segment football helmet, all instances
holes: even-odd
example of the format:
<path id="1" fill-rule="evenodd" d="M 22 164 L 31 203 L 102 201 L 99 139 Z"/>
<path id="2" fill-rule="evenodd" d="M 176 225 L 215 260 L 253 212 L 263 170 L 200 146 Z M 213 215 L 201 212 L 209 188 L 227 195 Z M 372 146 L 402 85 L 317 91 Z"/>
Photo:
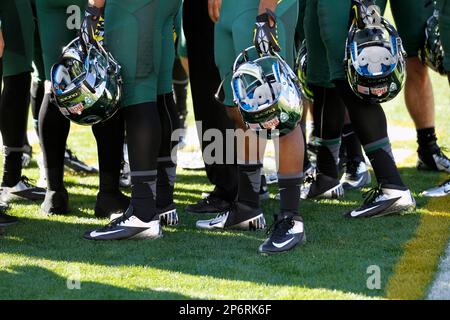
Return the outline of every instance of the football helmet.
<path id="1" fill-rule="evenodd" d="M 427 21 L 425 32 L 425 42 L 423 48 L 419 52 L 419 56 L 422 62 L 433 70 L 437 72 L 442 75 L 446 74 L 443 63 L 444 63 L 444 51 L 441 42 L 440 38 L 439 23 L 439 13 L 437 9 L 435 9 L 432 15 Z"/>
<path id="2" fill-rule="evenodd" d="M 402 41 L 394 27 L 383 17 L 380 16 L 376 19 L 372 19 L 371 22 L 365 24 L 364 28 L 359 28 L 355 19 L 351 26 L 346 43 L 345 65 L 348 82 L 354 93 L 362 99 L 378 103 L 386 102 L 397 96 L 403 87 L 405 75 L 405 60 L 406 54 L 403 48 Z"/>
<path id="3" fill-rule="evenodd" d="M 294 70 L 298 78 L 301 85 L 302 91 L 304 97 L 310 100 L 313 100 L 313 94 L 312 90 L 308 87 L 307 82 L 307 53 L 306 40 L 303 40 L 302 44 L 297 55 L 296 61 L 295 63 Z"/>
<path id="4" fill-rule="evenodd" d="M 296 75 L 283 59 L 277 54 L 259 56 L 254 46 L 250 47 L 245 50 L 237 57 L 233 66 L 233 72 L 231 84 L 235 103 L 239 106 L 240 112 L 243 120 L 250 129 L 259 132 L 266 129 L 267 137 L 282 136 L 287 134 L 294 130 L 300 121 L 303 108 L 303 97 L 301 91 L 301 86 Z"/>
<path id="5" fill-rule="evenodd" d="M 96 46 L 91 45 L 85 48 L 82 45 L 78 37 L 67 45 L 63 50 L 62 54 L 57 63 L 52 66 L 51 71 L 51 84 L 52 96 L 60 111 L 65 117 L 74 122 L 81 125 L 93 125 L 100 122 L 105 121 L 114 115 L 118 109 L 121 95 L 122 80 L 120 74 L 120 66 L 110 53 L 106 52 L 104 48 L 99 44 Z"/>

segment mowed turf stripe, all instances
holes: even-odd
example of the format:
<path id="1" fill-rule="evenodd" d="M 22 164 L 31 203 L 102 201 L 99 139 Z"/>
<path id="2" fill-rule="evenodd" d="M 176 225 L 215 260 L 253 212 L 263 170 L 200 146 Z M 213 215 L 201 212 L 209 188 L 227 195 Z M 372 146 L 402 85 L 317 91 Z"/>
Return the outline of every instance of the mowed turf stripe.
<path id="1" fill-rule="evenodd" d="M 420 209 L 422 215 L 420 223 L 413 238 L 406 243 L 405 248 L 405 252 L 395 267 L 393 276 L 389 280 L 386 291 L 387 298 L 392 299 L 424 299 L 428 287 L 433 280 L 441 257 L 447 245 L 450 234 L 450 212 L 447 211 L 450 206 L 450 197 L 431 198 L 426 205 Z"/>

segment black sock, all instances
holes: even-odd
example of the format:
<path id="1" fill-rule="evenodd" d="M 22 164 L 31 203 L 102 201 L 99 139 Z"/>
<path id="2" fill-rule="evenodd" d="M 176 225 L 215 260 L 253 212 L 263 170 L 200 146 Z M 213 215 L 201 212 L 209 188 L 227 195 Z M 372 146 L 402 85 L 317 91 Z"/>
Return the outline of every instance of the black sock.
<path id="1" fill-rule="evenodd" d="M 387 120 L 383 109 L 380 104 L 363 100 L 356 96 L 351 89 L 347 81 L 336 81 L 335 84 L 339 91 L 341 99 L 345 104 L 349 113 L 350 118 L 354 128 L 361 142 L 364 146 L 364 150 L 370 161 L 374 170 L 377 180 L 379 184 L 393 184 L 404 188 L 404 184 L 397 169 L 393 156 L 387 132 Z"/>
<path id="2" fill-rule="evenodd" d="M 45 94 L 40 111 L 39 118 L 39 137 L 44 159 L 44 163 L 47 173 L 47 186 L 49 190 L 58 191 L 64 188 L 63 178 L 64 166 L 64 158 L 66 143 L 70 127 L 70 121 L 62 115 L 57 106 L 50 102 L 50 94 Z"/>
<path id="3" fill-rule="evenodd" d="M 339 178 L 338 177 L 338 169 L 337 162 L 338 162 L 341 139 L 339 138 L 331 140 L 328 140 L 317 138 L 318 149 L 317 156 L 317 171 L 335 179 Z"/>
<path id="4" fill-rule="evenodd" d="M 156 200 L 155 202 L 156 194 L 156 171 L 150 172 L 131 172 L 131 178 L 132 186 L 131 199 L 130 203 L 133 208 L 133 214 L 137 217 L 144 222 L 150 222 L 154 218 L 156 211 Z"/>
<path id="5" fill-rule="evenodd" d="M 347 160 L 354 161 L 360 162 L 365 160 L 362 153 L 362 147 L 358 137 L 354 131 L 353 126 L 351 123 L 344 125 L 342 133 L 342 143 L 346 151 Z"/>
<path id="6" fill-rule="evenodd" d="M 156 194 L 157 159 L 161 141 L 161 127 L 157 104 L 156 102 L 148 102 L 125 107 L 123 111 L 126 127 L 128 152 L 130 164 L 132 183 L 132 196 L 130 204 L 134 209 L 134 214 L 142 220 L 147 222 L 152 220 L 156 213 L 155 198 Z"/>
<path id="7" fill-rule="evenodd" d="M 436 151 L 439 148 L 437 144 L 437 139 L 435 129 L 435 127 L 431 127 L 429 128 L 417 129 L 417 140 L 419 147 L 419 152 L 422 153 L 432 153 Z"/>
<path id="8" fill-rule="evenodd" d="M 300 200 L 300 187 L 303 179 L 303 175 L 304 174 L 300 173 L 296 175 L 282 175 L 278 174 L 278 183 L 280 194 L 280 212 L 282 216 L 296 214 L 298 214 L 298 208 Z"/>
<path id="9" fill-rule="evenodd" d="M 330 177 L 338 179 L 338 169 L 337 164 L 339 156 L 339 151 L 341 140 L 342 128 L 344 121 L 345 111 L 345 107 L 339 97 L 336 88 L 327 88 L 315 86 L 310 86 L 314 93 L 314 106 L 313 110 L 314 124 L 314 134 L 317 146 L 317 165 L 318 171 Z"/>
<path id="10" fill-rule="evenodd" d="M 187 92 L 189 81 L 189 77 L 186 73 L 183 67 L 179 58 L 176 58 L 174 62 L 173 75 L 173 94 L 175 99 L 177 115 L 182 129 L 184 127 L 185 121 L 187 113 Z"/>
<path id="11" fill-rule="evenodd" d="M 238 165 L 239 182 L 238 187 L 238 201 L 249 206 L 256 208 L 260 208 L 259 197 L 259 193 L 261 185 L 261 172 L 262 166 L 261 164 L 251 165 L 242 165 Z"/>
<path id="12" fill-rule="evenodd" d="M 92 128 L 97 144 L 98 159 L 99 165 L 99 192 L 115 193 L 119 193 L 119 187 L 121 164 L 123 153 L 124 129 L 124 122 L 121 113 L 117 113 L 114 117 L 105 122 L 94 125 Z"/>
<path id="13" fill-rule="evenodd" d="M 22 163 L 22 148 L 17 148 L 17 150 L 4 146 L 3 161 L 3 169 L 2 184 L 1 182 L 2 187 L 12 187 L 16 185 L 20 181 L 21 177 Z"/>
<path id="14" fill-rule="evenodd" d="M 163 208 L 173 203 L 173 195 L 176 176 L 176 159 L 172 159 L 172 153 L 178 142 L 179 141 L 172 141 L 172 133 L 181 126 L 180 124 L 172 92 L 162 95 L 158 95 L 157 100 L 157 104 L 161 127 L 161 144 L 158 156 L 157 177 L 157 191 L 156 204 L 157 208 Z"/>
<path id="15" fill-rule="evenodd" d="M 3 143 L 5 147 L 4 152 L 5 158 L 4 158 L 3 185 L 11 187 L 17 184 L 20 180 L 22 167 L 22 154 L 26 133 L 29 95 L 31 76 L 29 72 L 11 76 L 7 76 L 3 78 L 4 86 L 0 103 L 0 127 Z"/>
<path id="16" fill-rule="evenodd" d="M 173 162 L 169 161 L 158 161 L 157 176 L 157 193 L 156 204 L 157 208 L 163 208 L 173 203 L 174 202 L 173 198 L 174 188 L 176 177 L 176 166 Z"/>
<path id="17" fill-rule="evenodd" d="M 364 146 L 365 151 L 371 163 L 377 179 L 378 185 L 387 184 L 392 184 L 401 187 L 405 187 L 395 163 L 392 153 L 390 143 L 388 138 L 374 142 L 368 145 Z"/>

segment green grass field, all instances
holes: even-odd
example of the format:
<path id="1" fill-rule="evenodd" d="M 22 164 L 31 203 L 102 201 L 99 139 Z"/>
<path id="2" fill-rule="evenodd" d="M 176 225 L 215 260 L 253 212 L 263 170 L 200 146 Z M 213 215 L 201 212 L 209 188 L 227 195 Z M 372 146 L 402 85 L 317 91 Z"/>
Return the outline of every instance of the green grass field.
<path id="1" fill-rule="evenodd" d="M 71 215 L 49 217 L 42 214 L 37 203 L 13 203 L 10 213 L 21 218 L 20 224 L 8 229 L 0 241 L 0 299 L 260 299 L 318 299 L 423 298 L 436 270 L 438 261 L 449 235 L 450 199 L 440 199 L 433 205 L 418 195 L 422 190 L 446 178 L 444 174 L 418 173 L 415 168 L 415 136 L 411 135 L 406 140 L 394 141 L 394 148 L 407 150 L 412 154 L 399 164 L 403 177 L 417 198 L 418 210 L 414 214 L 366 220 L 350 221 L 343 219 L 340 214 L 360 203 L 362 192 L 348 192 L 344 201 L 305 201 L 301 203 L 301 211 L 306 224 L 307 243 L 295 251 L 277 256 L 266 257 L 257 254 L 257 247 L 265 238 L 265 232 L 206 232 L 195 229 L 195 219 L 207 217 L 187 215 L 184 211 L 185 206 L 200 199 L 201 192 L 212 190 L 203 172 L 179 170 L 175 196 L 181 221 L 179 227 L 164 229 L 164 238 L 154 241 L 92 242 L 81 239 L 85 230 L 105 224 L 106 220 L 95 220 L 93 213 L 98 180 L 96 176 L 80 176 L 67 172 L 66 179 L 70 197 Z M 450 139 L 448 135 L 450 96 L 446 80 L 433 74 L 437 111 L 437 122 L 441 145 L 450 145 Z M 95 146 L 90 129 L 73 126 L 69 144 L 81 158 L 91 163 L 96 164 Z M 384 106 L 391 125 L 412 128 L 401 97 Z M 367 268 L 372 265 L 380 266 L 381 274 L 381 289 L 367 289 Z M 270 200 L 264 203 L 264 210 L 269 221 L 278 208 L 278 201 Z M 32 166 L 23 172 L 31 178 L 38 179 L 37 164 L 33 161 Z M 66 283 L 80 279 L 81 290 L 69 290 Z M 276 193 L 276 187 L 270 187 L 272 196 Z"/>

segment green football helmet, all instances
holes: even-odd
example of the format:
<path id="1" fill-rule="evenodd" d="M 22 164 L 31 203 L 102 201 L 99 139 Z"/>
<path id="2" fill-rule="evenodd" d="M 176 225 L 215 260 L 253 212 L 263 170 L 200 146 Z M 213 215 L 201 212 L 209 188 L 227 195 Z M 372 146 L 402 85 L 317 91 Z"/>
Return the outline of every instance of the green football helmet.
<path id="1" fill-rule="evenodd" d="M 121 94 L 122 80 L 120 74 L 120 66 L 112 56 L 101 45 L 84 48 L 77 37 L 67 45 L 63 50 L 62 54 L 57 63 L 52 66 L 51 73 L 51 87 L 53 99 L 56 103 L 60 111 L 65 117 L 74 122 L 81 125 L 93 125 L 108 120 L 118 111 Z"/>
<path id="2" fill-rule="evenodd" d="M 406 54 L 403 48 L 402 41 L 394 27 L 384 18 L 380 16 L 372 23 L 367 23 L 364 28 L 360 29 L 355 21 L 351 24 L 346 44 L 345 65 L 347 77 L 350 87 L 357 96 L 364 100 L 377 103 L 387 102 L 397 96 L 401 91 L 404 83 L 405 73 L 405 58 Z"/>
<path id="3" fill-rule="evenodd" d="M 444 51 L 441 42 L 440 38 L 439 23 L 439 13 L 437 9 L 435 9 L 432 16 L 427 20 L 425 32 L 425 42 L 423 48 L 419 52 L 419 56 L 422 62 L 433 70 L 437 72 L 442 75 L 445 75 L 446 73 L 444 69 Z"/>
<path id="4" fill-rule="evenodd" d="M 307 82 L 307 53 L 306 40 L 303 40 L 302 44 L 298 53 L 297 56 L 295 64 L 294 70 L 298 78 L 301 85 L 303 95 L 308 99 L 311 100 L 314 98 L 312 90 L 308 87 Z"/>
<path id="5" fill-rule="evenodd" d="M 268 139 L 277 136 L 282 136 L 288 134 L 296 128 L 301 118 L 303 107 L 303 97 L 301 91 L 301 86 L 296 75 L 283 59 L 276 52 L 274 56 L 268 55 L 259 56 L 254 47 L 250 47 L 245 50 L 237 57 L 233 66 L 233 74 L 231 84 L 235 103 L 238 105 L 243 120 L 250 129 L 259 132 L 266 129 Z"/>

